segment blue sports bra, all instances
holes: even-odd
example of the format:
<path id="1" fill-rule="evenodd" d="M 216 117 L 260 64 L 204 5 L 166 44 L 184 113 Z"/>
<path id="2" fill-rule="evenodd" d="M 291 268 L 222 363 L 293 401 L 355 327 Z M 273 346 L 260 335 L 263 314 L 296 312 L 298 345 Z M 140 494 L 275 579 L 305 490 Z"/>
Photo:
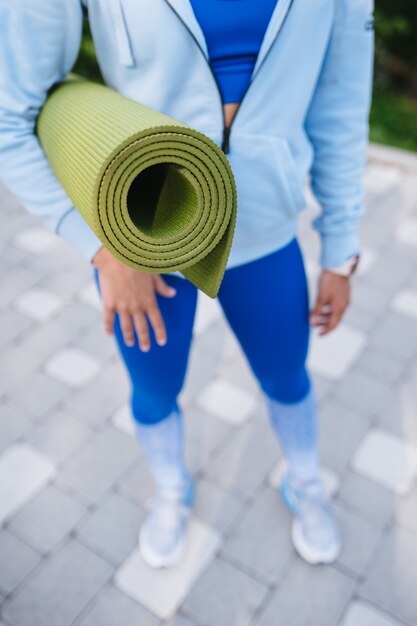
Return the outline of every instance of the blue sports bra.
<path id="1" fill-rule="evenodd" d="M 209 54 L 211 67 L 216 77 L 222 96 L 223 103 L 240 102 L 249 84 L 258 53 L 268 24 L 278 0 L 191 0 L 194 13 L 204 34 Z"/>

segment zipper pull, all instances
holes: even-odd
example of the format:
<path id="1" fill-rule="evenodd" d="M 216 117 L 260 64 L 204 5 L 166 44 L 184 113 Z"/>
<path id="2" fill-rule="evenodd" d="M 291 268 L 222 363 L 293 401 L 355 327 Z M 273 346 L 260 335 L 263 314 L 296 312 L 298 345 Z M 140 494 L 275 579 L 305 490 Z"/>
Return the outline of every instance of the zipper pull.
<path id="1" fill-rule="evenodd" d="M 231 130 L 231 126 L 224 126 L 223 133 L 223 139 L 221 147 L 224 153 L 227 154 L 229 153 L 229 143 Z"/>

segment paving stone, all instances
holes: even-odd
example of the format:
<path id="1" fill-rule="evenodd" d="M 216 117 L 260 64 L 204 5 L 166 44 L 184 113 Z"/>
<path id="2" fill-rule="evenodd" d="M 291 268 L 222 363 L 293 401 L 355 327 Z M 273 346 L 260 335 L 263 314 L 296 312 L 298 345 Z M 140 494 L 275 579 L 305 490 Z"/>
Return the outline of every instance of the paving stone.
<path id="1" fill-rule="evenodd" d="M 20 248 L 32 254 L 42 254 L 49 251 L 59 245 L 59 238 L 44 227 L 32 227 L 19 233 L 14 239 L 14 244 Z"/>
<path id="2" fill-rule="evenodd" d="M 337 498 L 355 508 L 360 514 L 379 526 L 383 527 L 392 516 L 396 507 L 396 495 L 389 489 L 369 478 L 350 470 L 342 482 Z"/>
<path id="3" fill-rule="evenodd" d="M 326 489 L 326 493 L 331 497 L 338 491 L 340 483 L 340 478 L 338 473 L 329 468 L 321 467 L 320 470 L 320 476 Z M 285 459 L 281 458 L 268 475 L 268 483 L 271 488 L 278 490 L 280 486 L 281 480 L 284 476 L 287 470 L 287 465 Z"/>
<path id="4" fill-rule="evenodd" d="M 222 315 L 203 332 L 198 337 L 198 341 L 191 346 L 190 358 L 194 357 L 197 362 L 202 360 L 203 356 L 212 361 L 218 366 L 224 358 L 225 360 L 233 352 L 234 356 L 240 349 L 238 342 L 231 330 L 223 314 Z"/>
<path id="5" fill-rule="evenodd" d="M 231 425 L 216 417 L 192 403 L 183 410 L 184 422 L 184 432 L 186 447 L 186 456 L 190 466 L 196 469 L 200 467 L 211 453 L 222 443 L 231 431 Z"/>
<path id="6" fill-rule="evenodd" d="M 40 562 L 40 557 L 37 553 L 7 531 L 4 530 L 0 532 L 0 587 L 1 592 L 7 595 L 15 589 L 33 569 Z"/>
<path id="7" fill-rule="evenodd" d="M 342 379 L 361 353 L 365 345 L 366 338 L 364 334 L 341 323 L 337 330 L 321 338 L 316 332 L 312 333 L 310 351 L 308 358 L 308 365 L 311 370 L 331 380 L 337 380 Z"/>
<path id="8" fill-rule="evenodd" d="M 88 326 L 91 319 L 88 314 L 89 308 L 79 304 L 64 309 L 62 313 L 45 325 L 37 325 L 25 335 L 20 344 L 12 347 L 8 352 L 7 359 L 0 360 L 0 396 L 6 392 L 10 394 L 16 385 L 29 377 L 45 360 L 67 344 L 72 335 L 78 333 L 84 326 Z"/>
<path id="9" fill-rule="evenodd" d="M 395 237 L 398 242 L 414 247 L 417 246 L 417 218 L 411 218 L 402 221 L 398 226 L 395 232 Z"/>
<path id="10" fill-rule="evenodd" d="M 45 553 L 51 551 L 70 532 L 85 513 L 85 507 L 53 486 L 48 486 L 30 500 L 12 519 L 8 527 L 12 532 L 40 553 Z"/>
<path id="11" fill-rule="evenodd" d="M 92 381 L 99 371 L 99 364 L 97 360 L 76 348 L 66 348 L 61 350 L 54 355 L 46 362 L 45 367 L 47 373 L 54 378 L 72 387 L 79 388 L 85 386 Z"/>
<path id="12" fill-rule="evenodd" d="M 0 303 L 0 307 L 5 307 L 11 303 L 16 296 L 18 296 L 33 285 L 39 280 L 39 275 L 30 268 L 25 265 L 21 267 L 17 266 L 12 267 L 13 271 L 9 271 L 5 276 L 1 278 Z M 3 266 L 4 259 L 7 259 L 6 254 L 2 258 L 2 268 Z"/>
<path id="13" fill-rule="evenodd" d="M 247 497 L 253 494 L 259 485 L 265 480 L 268 473 L 280 457 L 278 443 L 271 427 L 260 418 L 252 419 L 233 433 L 233 437 L 229 437 L 221 449 L 211 456 L 204 466 L 204 470 L 208 477 L 224 488 L 236 490 L 242 497 Z"/>
<path id="14" fill-rule="evenodd" d="M 0 311 L 0 348 L 3 349 L 11 342 L 15 340 L 31 326 L 32 322 L 30 318 L 18 312 L 8 309 Z"/>
<path id="15" fill-rule="evenodd" d="M 42 273 L 42 277 L 40 285 L 57 294 L 66 298 L 77 299 L 77 294 L 86 284 L 90 282 L 93 275 L 93 266 L 87 263 L 75 252 L 76 257 L 71 259 L 70 264 L 66 259 L 64 267 L 58 271 L 54 267 L 52 271 L 48 270 Z M 93 309 L 89 303 L 83 302 L 82 305 L 91 310 L 95 317 L 97 317 L 97 309 Z M 65 281 L 61 280 L 63 275 L 65 275 Z M 65 246 L 66 252 L 68 252 L 69 247 Z"/>
<path id="16" fill-rule="evenodd" d="M 254 613 L 260 605 L 266 594 L 267 588 L 259 582 L 231 565 L 219 559 L 215 559 L 199 579 L 184 603 L 184 611 L 201 624 L 205 626 L 228 626 L 232 624 L 239 624 L 239 626 L 249 626 Z"/>
<path id="17" fill-rule="evenodd" d="M 221 420 L 210 415 L 198 408 L 185 407 L 185 411 L 191 409 L 194 417 L 190 419 L 186 416 L 184 433 L 185 443 L 184 455 L 186 464 L 192 473 L 200 472 L 210 461 L 210 459 L 223 444 L 224 438 L 228 435 L 228 431 L 233 427 Z M 199 411 L 201 416 L 209 416 L 209 419 L 205 418 L 199 423 L 194 422 L 190 427 L 191 422 L 198 413 Z"/>
<path id="18" fill-rule="evenodd" d="M 367 278 L 376 284 L 384 288 L 384 290 L 393 292 L 405 281 L 412 271 L 415 264 L 415 259 L 412 250 L 410 255 L 410 252 L 404 245 L 390 242 L 388 246 L 384 249 L 384 253 L 377 264 L 369 271 Z"/>
<path id="19" fill-rule="evenodd" d="M 31 422 L 22 411 L 15 410 L 15 408 L 9 404 L 0 405 L 0 454 L 7 448 L 19 440 L 28 430 L 30 428 Z"/>
<path id="20" fill-rule="evenodd" d="M 395 518 L 398 523 L 413 531 L 417 532 L 417 487 L 414 486 L 413 490 L 406 495 L 397 497 L 395 505 Z"/>
<path id="21" fill-rule="evenodd" d="M 187 547 L 182 561 L 174 568 L 159 570 L 150 567 L 142 559 L 137 548 L 116 572 L 115 583 L 118 588 L 141 604 L 147 609 L 162 619 L 168 619 L 172 617 L 181 605 L 192 586 L 209 564 L 218 548 L 219 544 L 219 536 L 211 528 L 194 518 L 190 518 L 189 523 Z"/>
<path id="22" fill-rule="evenodd" d="M 222 311 L 217 298 L 215 299 L 211 298 L 202 292 L 198 292 L 197 303 L 195 318 L 193 329 L 193 334 L 197 337 L 201 335 L 215 322 L 222 316 Z"/>
<path id="23" fill-rule="evenodd" d="M 361 276 L 365 276 L 374 266 L 379 259 L 379 255 L 376 249 L 371 248 L 366 246 L 363 246 L 361 254 L 361 258 L 357 270 L 357 275 Z"/>
<path id="24" fill-rule="evenodd" d="M 250 393 L 241 387 L 238 387 L 220 378 L 216 378 L 209 383 L 198 395 L 196 399 L 196 404 L 203 409 L 221 419 L 234 425 L 240 425 L 249 419 L 256 409 L 256 398 Z"/>
<path id="25" fill-rule="evenodd" d="M 398 382 L 404 369 L 398 361 L 374 349 L 369 348 L 364 351 L 357 361 L 357 366 L 358 370 L 367 371 L 375 379 L 377 379 L 388 385 Z"/>
<path id="26" fill-rule="evenodd" d="M 298 559 L 292 566 L 289 572 L 260 617 L 252 623 L 257 626 L 277 626 L 277 624 L 290 624 L 296 626 L 334 626 L 339 620 L 352 595 L 354 584 L 351 579 L 331 567 L 320 568 L 310 566 Z"/>
<path id="27" fill-rule="evenodd" d="M 75 419 L 67 413 L 61 410 L 52 413 L 50 416 L 34 427 L 27 437 L 27 441 L 57 463 L 61 463 L 83 443 L 86 441 L 91 434 L 91 429 L 86 425 Z"/>
<path id="28" fill-rule="evenodd" d="M 332 394 L 336 400 L 339 400 L 358 414 L 367 417 L 372 417 L 380 411 L 387 399 L 389 392 L 386 383 L 375 378 L 365 370 L 356 367 L 346 375 L 343 380 L 336 384 Z"/>
<path id="29" fill-rule="evenodd" d="M 343 323 L 347 325 L 352 329 L 363 334 L 368 335 L 372 330 L 375 324 L 381 316 L 380 314 L 372 313 L 354 304 L 349 306 L 344 315 L 343 319 Z M 361 354 L 362 355 L 364 354 L 363 350 Z"/>
<path id="30" fill-rule="evenodd" d="M 117 353 L 116 341 L 113 337 L 106 334 L 104 328 L 104 321 L 99 325 L 96 321 L 94 324 L 81 332 L 81 333 L 74 337 L 74 344 L 81 350 L 102 361 L 108 361 L 111 359 L 119 359 L 119 355 Z"/>
<path id="31" fill-rule="evenodd" d="M 0 359 L 0 397 L 6 394 L 9 398 L 11 392 L 16 385 L 35 371 L 39 364 L 39 358 L 37 354 L 26 350 L 26 346 L 20 345 L 16 345 L 7 350 L 7 359 L 4 358 Z"/>
<path id="32" fill-rule="evenodd" d="M 237 517 L 241 511 L 243 505 L 242 500 L 234 494 L 223 490 L 219 487 L 204 479 L 198 481 L 196 488 L 196 495 L 193 508 L 195 515 L 206 523 L 222 533 L 228 529 L 230 525 Z"/>
<path id="33" fill-rule="evenodd" d="M 417 446 L 417 377 L 409 372 L 404 379 L 391 390 L 384 404 L 379 410 L 376 423 L 381 429 L 385 430 L 398 437 L 405 440 L 409 443 Z"/>
<path id="34" fill-rule="evenodd" d="M 119 626 L 123 625 L 138 626 L 156 626 L 160 623 L 158 619 L 135 602 L 113 587 L 103 590 L 88 608 L 85 616 L 75 622 L 75 626 Z"/>
<path id="35" fill-rule="evenodd" d="M 131 410 L 129 403 L 125 403 L 112 415 L 112 423 L 114 427 L 129 435 L 133 437 L 135 436 L 135 422 Z"/>
<path id="36" fill-rule="evenodd" d="M 217 356 L 213 356 L 213 354 L 202 345 L 202 341 L 200 338 L 198 346 L 195 344 L 191 346 L 184 385 L 179 395 L 179 402 L 185 407 L 192 403 L 198 394 L 210 380 L 216 376 L 219 365 L 219 361 Z M 204 336 L 204 338 L 213 331 L 208 331 Z"/>
<path id="37" fill-rule="evenodd" d="M 36 371 L 28 376 L 22 377 L 14 388 L 12 392 L 8 394 L 9 401 L 15 408 L 23 410 L 25 414 L 29 416 L 35 421 L 40 420 L 48 416 L 55 407 L 67 398 L 70 391 L 68 386 L 54 379 L 40 371 Z"/>
<path id="38" fill-rule="evenodd" d="M 146 506 L 146 501 L 154 494 L 155 488 L 153 479 L 147 464 L 142 455 L 141 455 L 139 459 L 121 476 L 117 482 L 117 490 L 124 496 L 133 502 L 139 505 L 143 508 Z"/>
<path id="39" fill-rule="evenodd" d="M 397 292 L 391 303 L 391 309 L 397 313 L 405 315 L 415 319 L 417 318 L 417 291 L 404 289 Z"/>
<path id="40" fill-rule="evenodd" d="M 77 296 L 81 302 L 101 312 L 103 311 L 103 307 L 97 289 L 96 285 L 94 281 L 90 281 L 85 285 L 78 291 Z"/>
<path id="41" fill-rule="evenodd" d="M 74 541 L 70 541 L 58 552 L 40 566 L 36 571 L 24 584 L 16 595 L 5 601 L 2 615 L 5 620 L 16 626 L 51 626 L 69 626 L 80 612 L 107 581 L 111 577 L 112 569 L 107 563 Z"/>
<path id="42" fill-rule="evenodd" d="M 309 372 L 310 378 L 313 382 L 316 396 L 319 402 L 320 402 L 326 397 L 329 392 L 333 387 L 333 383 L 328 379 L 314 372 Z"/>
<path id="43" fill-rule="evenodd" d="M 380 429 L 372 429 L 363 440 L 352 459 L 352 467 L 358 472 L 378 482 L 398 494 L 404 494 L 410 491 L 417 476 L 417 447 L 403 441 Z"/>
<path id="44" fill-rule="evenodd" d="M 390 312 L 385 315 L 383 320 L 379 323 L 369 339 L 369 346 L 376 349 L 401 362 L 408 360 L 417 353 L 417 321 L 396 313 Z"/>
<path id="45" fill-rule="evenodd" d="M 38 287 L 34 287 L 21 294 L 13 303 L 17 311 L 38 322 L 46 322 L 52 318 L 66 305 L 67 301 L 63 298 L 58 296 L 52 292 Z"/>
<path id="46" fill-rule="evenodd" d="M 343 473 L 349 464 L 353 454 L 365 435 L 368 429 L 368 422 L 361 416 L 347 407 L 343 406 L 340 402 L 331 399 L 325 401 L 319 408 L 319 437 L 320 455 L 324 466 L 333 470 L 339 473 Z"/>
<path id="47" fill-rule="evenodd" d="M 5 451 L 0 458 L 0 524 L 14 513 L 49 481 L 53 478 L 55 471 L 54 465 L 47 457 L 28 445 L 22 444 L 14 444 Z"/>
<path id="48" fill-rule="evenodd" d="M 360 309 L 368 314 L 370 320 L 374 320 L 381 316 L 390 302 L 390 292 L 384 289 L 384 286 L 374 284 L 367 276 L 352 278 L 352 290 L 350 310 Z"/>
<path id="49" fill-rule="evenodd" d="M 417 560 L 411 556 L 417 553 L 417 535 L 407 530 L 396 527 L 390 530 L 385 540 L 379 547 L 372 565 L 367 571 L 367 575 L 359 590 L 360 596 L 376 605 L 394 617 L 411 626 L 417 623 L 417 597 L 415 591 L 415 581 L 417 577 Z"/>
<path id="50" fill-rule="evenodd" d="M 166 621 L 166 626 L 196 626 L 196 624 L 189 619 L 185 617 L 180 614 L 177 614 L 173 619 L 167 622 Z"/>
<path id="51" fill-rule="evenodd" d="M 291 517 L 281 500 L 278 493 L 268 488 L 263 488 L 256 494 L 255 498 L 242 514 L 230 530 L 222 550 L 223 555 L 253 572 L 265 582 L 270 583 L 278 580 L 292 550 L 290 535 L 290 527 Z"/>
<path id="52" fill-rule="evenodd" d="M 367 169 L 364 178 L 364 186 L 368 193 L 370 192 L 379 196 L 386 196 L 392 189 L 400 184 L 402 180 L 402 173 L 400 169 L 378 164 L 371 164 Z"/>
<path id="53" fill-rule="evenodd" d="M 129 385 L 126 373 L 122 368 L 122 364 L 118 361 L 102 370 L 90 384 L 72 394 L 70 398 L 65 404 L 65 408 L 66 412 L 82 420 L 89 425 L 94 427 L 107 421 L 128 397 L 129 391 Z"/>
<path id="54" fill-rule="evenodd" d="M 112 428 L 108 428 L 99 433 L 95 437 L 84 444 L 73 454 L 57 477 L 56 482 L 58 486 L 71 493 L 82 502 L 87 505 L 95 502 L 105 494 L 134 460 L 138 453 L 138 446 L 131 438 Z"/>
<path id="55" fill-rule="evenodd" d="M 241 352 L 232 359 L 221 359 L 217 369 L 217 378 L 220 378 L 237 386 L 246 390 L 246 391 L 254 396 L 259 396 L 262 392 L 258 381 L 242 353 Z"/>
<path id="56" fill-rule="evenodd" d="M 117 567 L 122 563 L 137 545 L 139 525 L 142 521 L 143 514 L 140 509 L 117 493 L 113 493 L 99 507 L 83 520 L 77 532 L 78 539 L 89 548 Z"/>
<path id="57" fill-rule="evenodd" d="M 355 601 L 350 604 L 342 622 L 340 626 L 403 626 L 397 620 L 393 620 L 392 618 L 371 605 L 359 601 Z"/>
<path id="58" fill-rule="evenodd" d="M 341 529 L 342 541 L 342 551 L 338 559 L 339 563 L 348 568 L 353 572 L 358 575 L 362 573 L 370 558 L 374 551 L 380 537 L 381 530 L 374 524 L 362 518 L 338 504 L 334 505 L 334 513 Z"/>

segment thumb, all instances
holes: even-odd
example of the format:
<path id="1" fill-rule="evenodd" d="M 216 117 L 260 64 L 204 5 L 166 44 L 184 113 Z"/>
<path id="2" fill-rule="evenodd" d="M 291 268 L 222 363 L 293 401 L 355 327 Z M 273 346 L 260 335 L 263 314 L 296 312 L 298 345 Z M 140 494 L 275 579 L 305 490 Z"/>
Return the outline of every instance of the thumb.
<path id="1" fill-rule="evenodd" d="M 161 295 L 167 297 L 172 297 L 176 295 L 176 289 L 172 287 L 169 286 L 163 279 L 160 275 L 156 275 L 154 278 L 154 287 L 156 292 Z"/>

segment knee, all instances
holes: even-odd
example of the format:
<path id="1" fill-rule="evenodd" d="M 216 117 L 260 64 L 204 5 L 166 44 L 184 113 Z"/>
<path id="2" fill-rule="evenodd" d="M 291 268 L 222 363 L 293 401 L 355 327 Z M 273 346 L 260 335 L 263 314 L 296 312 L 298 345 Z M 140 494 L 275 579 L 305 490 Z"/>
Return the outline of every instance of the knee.
<path id="1" fill-rule="evenodd" d="M 311 387 L 311 380 L 305 367 L 300 371 L 292 374 L 288 372 L 284 375 L 279 376 L 277 375 L 261 381 L 261 387 L 264 393 L 273 400 L 286 404 L 290 404 L 300 402 L 308 393 Z"/>
<path id="2" fill-rule="evenodd" d="M 148 395 L 143 393 L 136 393 L 131 394 L 131 409 L 133 418 L 137 423 L 144 424 L 156 424 L 164 419 L 174 410 L 178 408 L 177 399 L 175 395 L 169 396 Z"/>

